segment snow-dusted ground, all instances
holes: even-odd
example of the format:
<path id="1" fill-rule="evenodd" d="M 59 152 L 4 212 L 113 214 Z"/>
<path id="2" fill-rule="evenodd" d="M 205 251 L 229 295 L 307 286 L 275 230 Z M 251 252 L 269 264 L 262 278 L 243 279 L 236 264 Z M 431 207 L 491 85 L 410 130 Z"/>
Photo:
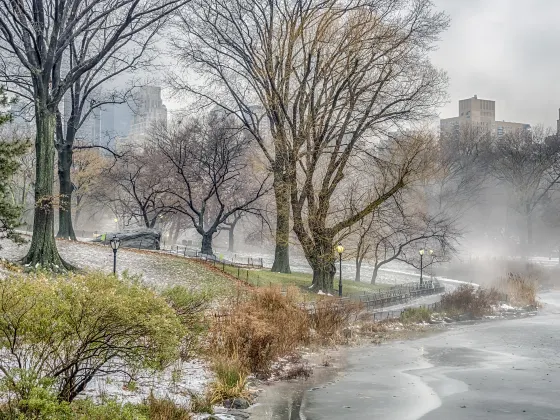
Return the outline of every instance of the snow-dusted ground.
<path id="1" fill-rule="evenodd" d="M 147 284 L 159 288 L 179 284 L 193 289 L 206 288 L 217 288 L 218 290 L 231 287 L 231 282 L 224 280 L 223 276 L 215 274 L 199 264 L 182 258 L 145 251 L 130 250 L 122 247 L 117 254 L 117 271 L 121 273 L 126 270 L 130 274 L 142 276 L 142 280 Z M 113 255 L 111 247 L 92 243 L 61 241 L 57 241 L 57 246 L 62 257 L 72 264 L 80 268 L 89 268 L 98 269 L 105 272 L 112 272 L 113 264 Z M 21 259 L 25 254 L 28 248 L 28 244 L 19 246 L 3 239 L 0 243 L 0 258 L 11 260 Z"/>

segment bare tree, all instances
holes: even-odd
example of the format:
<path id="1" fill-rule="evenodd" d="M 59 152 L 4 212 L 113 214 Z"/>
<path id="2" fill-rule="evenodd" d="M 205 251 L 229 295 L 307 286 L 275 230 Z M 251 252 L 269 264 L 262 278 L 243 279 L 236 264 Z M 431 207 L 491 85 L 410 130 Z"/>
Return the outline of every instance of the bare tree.
<path id="1" fill-rule="evenodd" d="M 206 119 L 192 120 L 179 123 L 167 130 L 160 129 L 156 134 L 159 150 L 168 160 L 176 175 L 171 193 L 179 202 L 170 207 L 189 217 L 198 233 L 202 236 L 202 253 L 212 255 L 212 238 L 220 227 L 236 214 L 256 208 L 257 202 L 268 190 L 266 171 L 255 168 L 249 154 L 251 139 L 231 119 L 218 116 L 210 116 Z"/>
<path id="2" fill-rule="evenodd" d="M 157 25 L 160 19 L 183 5 L 188 0 L 161 0 L 145 1 L 113 0 L 109 1 L 95 0 L 88 2 L 81 0 L 32 0 L 27 2 L 0 2 L 0 48 L 2 55 L 0 62 L 0 80 L 7 84 L 7 89 L 18 93 L 34 104 L 36 131 L 35 145 L 37 161 L 36 165 L 35 208 L 33 235 L 28 253 L 23 259 L 23 263 L 70 267 L 58 254 L 54 237 L 54 197 L 53 193 L 56 113 L 65 93 L 78 81 L 123 45 Z M 75 61 L 69 60 L 71 53 L 76 57 Z"/>
<path id="3" fill-rule="evenodd" d="M 112 209 L 125 226 L 133 224 L 155 229 L 157 223 L 161 222 L 161 218 L 174 212 L 172 207 L 176 202 L 171 193 L 173 172 L 163 159 L 158 150 L 154 147 L 147 146 L 142 149 L 135 147 L 125 152 L 119 160 L 106 171 L 102 177 L 102 187 L 97 189 L 96 199 L 100 201 Z"/>
<path id="4" fill-rule="evenodd" d="M 549 133 L 540 126 L 531 130 L 520 130 L 506 134 L 496 140 L 492 148 L 491 163 L 492 175 L 501 183 L 509 189 L 512 207 L 526 220 L 526 230 L 525 243 L 528 250 L 533 245 L 533 214 L 535 210 L 549 195 L 560 180 L 560 142 L 558 137 Z"/>
<path id="5" fill-rule="evenodd" d="M 186 39 L 178 45 L 185 61 L 201 72 L 203 86 L 188 85 L 184 88 L 238 116 L 254 137 L 269 161 L 273 173 L 278 217 L 276 261 L 281 254 L 279 246 L 287 246 L 289 210 L 286 204 L 289 196 L 294 224 L 294 230 L 314 271 L 313 288 L 331 290 L 333 275 L 333 240 L 342 231 L 369 214 L 380 203 L 401 187 L 404 178 L 381 192 L 380 196 L 352 217 L 329 226 L 327 221 L 331 203 L 349 165 L 361 149 L 367 149 L 366 138 L 405 121 L 410 122 L 428 115 L 441 100 L 446 80 L 445 75 L 432 67 L 426 54 L 441 31 L 446 28 L 448 21 L 445 15 L 433 12 L 429 1 L 374 0 L 280 1 L 218 1 L 209 2 L 195 1 L 186 8 L 185 16 L 194 16 L 191 26 L 183 25 Z M 269 128 L 264 129 L 263 116 Z"/>

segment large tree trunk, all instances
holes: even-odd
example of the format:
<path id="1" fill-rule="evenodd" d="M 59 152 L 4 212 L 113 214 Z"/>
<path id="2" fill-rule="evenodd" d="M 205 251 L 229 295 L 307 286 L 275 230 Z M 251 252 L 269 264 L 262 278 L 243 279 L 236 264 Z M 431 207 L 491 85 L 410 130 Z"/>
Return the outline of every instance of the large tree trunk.
<path id="1" fill-rule="evenodd" d="M 71 266 L 63 261 L 58 252 L 54 236 L 54 198 L 53 193 L 55 146 L 54 138 L 55 130 L 55 115 L 47 109 L 46 104 L 36 103 L 36 139 L 35 143 L 36 159 L 36 173 L 34 219 L 33 233 L 29 250 L 21 262 L 34 266 L 39 264 L 43 267 L 71 268 Z"/>
<path id="2" fill-rule="evenodd" d="M 60 196 L 59 219 L 59 228 L 57 237 L 72 240 L 76 240 L 76 238 L 72 222 L 72 191 L 73 193 L 71 178 L 72 152 L 72 147 L 67 144 L 63 144 L 58 152 L 58 167 L 59 189 Z"/>
<path id="3" fill-rule="evenodd" d="M 336 272 L 336 267 L 334 257 L 329 261 L 322 260 L 315 263 L 312 265 L 313 271 L 313 290 L 318 291 L 322 291 L 326 293 L 333 293 L 334 291 L 333 283 Z"/>
<path id="4" fill-rule="evenodd" d="M 372 277 L 371 282 L 371 284 L 376 284 L 376 279 L 378 274 L 379 266 L 375 265 L 374 268 Z"/>
<path id="5" fill-rule="evenodd" d="M 203 254 L 210 255 L 214 255 L 212 247 L 213 232 L 207 232 L 202 235 L 202 242 L 201 253 Z"/>
<path id="6" fill-rule="evenodd" d="M 290 202 L 288 184 L 284 181 L 283 176 L 275 173 L 274 187 L 277 213 L 276 228 L 275 255 L 274 262 L 271 271 L 285 273 L 291 273 L 290 267 L 289 254 L 290 217 Z"/>

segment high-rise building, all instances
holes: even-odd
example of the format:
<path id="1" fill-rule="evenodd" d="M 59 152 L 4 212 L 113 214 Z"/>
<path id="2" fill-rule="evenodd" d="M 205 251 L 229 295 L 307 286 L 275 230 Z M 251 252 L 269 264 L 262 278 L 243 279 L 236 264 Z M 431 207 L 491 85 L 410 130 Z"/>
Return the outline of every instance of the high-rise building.
<path id="1" fill-rule="evenodd" d="M 559 110 L 559 119 L 557 121 L 557 135 L 560 136 L 560 108 Z"/>
<path id="2" fill-rule="evenodd" d="M 112 149 L 114 149 L 119 139 L 125 138 L 129 135 L 134 113 L 128 103 L 119 104 L 115 103 L 110 104 L 104 105 L 100 113 L 101 127 L 101 140 L 102 144 L 106 145 Z"/>
<path id="3" fill-rule="evenodd" d="M 101 128 L 100 121 L 100 112 L 99 108 L 89 109 L 86 104 L 83 108 L 81 118 L 84 119 L 81 125 L 78 129 L 75 136 L 76 140 L 82 141 L 87 144 L 100 145 L 100 139 Z M 65 130 L 72 114 L 72 101 L 71 92 L 67 91 L 64 96 L 62 106 L 63 122 L 63 126 Z"/>
<path id="4" fill-rule="evenodd" d="M 139 89 L 135 97 L 135 102 L 134 113 L 128 137 L 128 141 L 137 144 L 143 143 L 153 125 L 157 123 L 163 123 L 165 127 L 167 123 L 167 107 L 162 103 L 161 92 L 161 87 L 151 86 L 146 86 Z"/>
<path id="5" fill-rule="evenodd" d="M 440 119 L 440 129 L 442 133 L 448 133 L 457 130 L 462 126 L 467 125 L 489 131 L 499 137 L 507 133 L 514 132 L 518 130 L 525 130 L 530 129 L 530 125 L 525 123 L 520 123 L 501 121 L 496 121 L 495 115 L 495 101 L 479 99 L 476 94 L 474 97 L 459 101 L 459 117 Z"/>

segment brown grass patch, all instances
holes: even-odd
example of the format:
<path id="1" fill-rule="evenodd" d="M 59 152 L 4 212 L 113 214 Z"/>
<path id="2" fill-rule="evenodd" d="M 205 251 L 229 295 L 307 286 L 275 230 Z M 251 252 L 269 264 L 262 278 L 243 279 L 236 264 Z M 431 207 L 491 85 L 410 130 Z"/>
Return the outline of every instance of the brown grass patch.
<path id="1" fill-rule="evenodd" d="M 344 301 L 334 298 L 325 297 L 317 301 L 313 312 L 309 315 L 311 328 L 315 331 L 322 343 L 327 342 L 338 342 L 343 339 L 348 340 L 348 334 L 344 334 L 346 326 L 357 320 L 359 314 L 362 308 L 360 302 Z"/>

